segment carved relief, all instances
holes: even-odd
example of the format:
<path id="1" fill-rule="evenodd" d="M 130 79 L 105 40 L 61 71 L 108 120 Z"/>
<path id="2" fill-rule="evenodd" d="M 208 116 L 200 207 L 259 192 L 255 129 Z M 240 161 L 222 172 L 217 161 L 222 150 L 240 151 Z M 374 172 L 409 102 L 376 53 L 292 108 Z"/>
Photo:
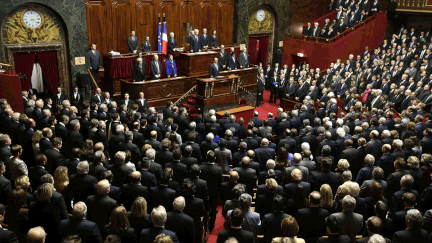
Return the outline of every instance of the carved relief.
<path id="1" fill-rule="evenodd" d="M 52 42 L 58 42 L 63 40 L 63 34 L 60 22 L 54 15 L 50 13 L 44 8 L 34 5 L 21 7 L 9 15 L 5 20 L 3 28 L 4 44 L 20 44 L 29 43 Z"/>
<path id="2" fill-rule="evenodd" d="M 274 22 L 274 18 L 272 14 L 267 10 L 266 9 L 262 9 L 254 12 L 250 18 L 249 24 L 248 31 L 266 31 L 270 30 L 271 31 L 273 30 Z M 264 15 L 263 19 L 260 19 L 257 15 L 258 11 L 263 11 Z"/>

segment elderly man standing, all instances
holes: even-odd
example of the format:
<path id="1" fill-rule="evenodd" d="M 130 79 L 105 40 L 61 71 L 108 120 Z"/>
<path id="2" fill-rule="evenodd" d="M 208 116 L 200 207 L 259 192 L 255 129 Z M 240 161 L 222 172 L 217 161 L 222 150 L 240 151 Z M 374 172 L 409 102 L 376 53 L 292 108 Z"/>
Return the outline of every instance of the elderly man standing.
<path id="1" fill-rule="evenodd" d="M 185 198 L 181 196 L 174 199 L 173 205 L 174 211 L 167 213 L 166 229 L 170 230 L 174 232 L 177 232 L 178 236 L 180 242 L 188 242 L 192 243 L 199 242 L 195 238 L 195 231 L 194 220 L 189 216 L 183 212 L 184 208 L 186 207 Z"/>
<path id="2" fill-rule="evenodd" d="M 142 243 L 153 243 L 156 237 L 162 233 L 166 235 L 171 237 L 173 243 L 179 243 L 176 233 L 173 232 L 169 230 L 165 229 L 165 224 L 167 220 L 167 214 L 165 209 L 163 206 L 159 206 L 155 208 L 154 208 L 151 213 L 151 218 L 153 225 L 153 227 L 144 229 L 141 231 L 139 238 L 139 242 Z"/>
<path id="3" fill-rule="evenodd" d="M 355 240 L 356 235 L 362 230 L 363 220 L 363 215 L 359 214 L 353 212 L 356 206 L 356 199 L 349 195 L 347 195 L 343 198 L 342 203 L 342 208 L 343 208 L 342 212 L 332 214 L 332 215 L 340 220 L 342 225 L 340 234 L 347 235 L 351 238 L 351 242 L 354 242 Z"/>

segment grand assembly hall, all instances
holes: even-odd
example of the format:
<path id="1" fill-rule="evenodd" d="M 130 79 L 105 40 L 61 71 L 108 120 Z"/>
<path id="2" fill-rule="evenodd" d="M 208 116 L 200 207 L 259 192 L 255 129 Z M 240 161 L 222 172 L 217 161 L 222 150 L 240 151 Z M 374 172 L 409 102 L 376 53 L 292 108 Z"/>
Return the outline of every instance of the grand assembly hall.
<path id="1" fill-rule="evenodd" d="M 0 243 L 432 243 L 432 0 L 36 0 L 0 0 Z"/>

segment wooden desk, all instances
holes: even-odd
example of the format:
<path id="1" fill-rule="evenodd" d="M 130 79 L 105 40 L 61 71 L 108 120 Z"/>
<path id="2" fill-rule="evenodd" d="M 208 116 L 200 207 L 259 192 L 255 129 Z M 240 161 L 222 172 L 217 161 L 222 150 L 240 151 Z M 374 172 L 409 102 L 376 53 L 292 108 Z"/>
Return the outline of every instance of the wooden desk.
<path id="1" fill-rule="evenodd" d="M 189 53 L 180 53 L 180 54 L 176 61 L 177 63 L 177 68 L 179 75 L 192 76 L 208 76 L 209 72 L 209 67 L 212 62 L 214 58 L 219 56 L 218 52 L 214 51 L 205 51 L 207 52 Z"/>
<path id="2" fill-rule="evenodd" d="M 127 92 L 130 94 L 130 99 L 134 100 L 139 98 L 139 92 L 144 92 L 145 96 L 148 100 L 148 107 L 165 107 L 167 101 L 175 102 L 196 84 L 195 78 L 182 76 L 175 78 L 168 78 L 152 81 L 138 82 L 134 82 L 130 79 L 120 79 L 121 87 L 121 94 L 123 98 L 124 93 Z"/>
<path id="3" fill-rule="evenodd" d="M 253 112 L 255 108 L 256 107 L 248 106 L 243 106 L 236 108 L 227 110 L 216 112 L 216 115 L 217 119 L 220 119 L 224 117 L 224 113 L 227 111 L 231 114 L 236 116 L 236 123 L 240 117 L 243 117 L 244 121 L 244 125 L 248 123 L 250 119 L 253 119 Z"/>
<path id="4" fill-rule="evenodd" d="M 282 107 L 284 111 L 289 111 L 293 110 L 295 105 L 298 104 L 302 104 L 302 103 L 295 101 L 287 99 L 283 99 L 283 103 Z"/>
<path id="5" fill-rule="evenodd" d="M 238 101 L 239 95 L 238 91 L 239 87 L 238 87 L 240 80 L 240 76 L 236 75 L 231 75 L 218 78 L 197 78 L 197 86 L 198 84 L 197 92 L 196 107 L 202 109 L 204 113 L 211 109 L 221 110 L 235 108 L 238 106 Z"/>
<path id="6" fill-rule="evenodd" d="M 237 75 L 241 77 L 241 86 L 247 90 L 248 91 L 255 91 L 257 88 L 257 78 L 258 66 L 254 65 L 250 65 L 250 67 L 248 68 L 233 70 L 229 70 L 223 71 L 222 70 L 221 75 Z M 243 93 L 243 90 L 238 91 Z"/>

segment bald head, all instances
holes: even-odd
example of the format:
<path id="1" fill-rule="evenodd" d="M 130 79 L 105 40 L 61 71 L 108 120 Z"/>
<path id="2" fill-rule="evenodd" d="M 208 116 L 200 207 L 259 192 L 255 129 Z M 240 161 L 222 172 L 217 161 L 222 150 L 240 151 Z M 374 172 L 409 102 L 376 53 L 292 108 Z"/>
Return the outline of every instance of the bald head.
<path id="1" fill-rule="evenodd" d="M 239 177 L 238 172 L 236 171 L 231 171 L 230 174 L 230 180 L 231 182 L 235 182 L 238 181 Z"/>
<path id="2" fill-rule="evenodd" d="M 131 182 L 134 183 L 139 183 L 141 180 L 141 173 L 138 171 L 134 171 L 136 172 L 132 172 L 131 175 Z"/>
<path id="3" fill-rule="evenodd" d="M 320 205 L 321 197 L 320 193 L 316 191 L 312 191 L 314 192 L 310 193 L 309 199 L 309 203 L 310 207 L 318 207 Z"/>

